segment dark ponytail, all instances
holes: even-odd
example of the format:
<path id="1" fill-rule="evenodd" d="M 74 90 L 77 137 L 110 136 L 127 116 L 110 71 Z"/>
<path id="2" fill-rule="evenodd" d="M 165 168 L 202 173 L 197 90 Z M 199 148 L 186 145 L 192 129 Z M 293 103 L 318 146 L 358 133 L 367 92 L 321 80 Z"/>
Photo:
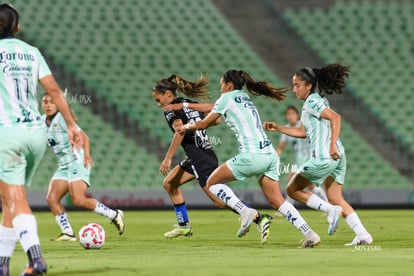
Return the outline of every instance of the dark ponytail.
<path id="1" fill-rule="evenodd" d="M 296 72 L 297 77 L 298 76 L 308 84 L 310 83 L 312 86 L 311 90 L 319 89 L 319 93 L 322 97 L 326 94 L 330 95 L 334 93 L 341 94 L 345 85 L 345 80 L 349 75 L 349 71 L 350 71 L 348 66 L 344 66 L 340 64 L 330 64 L 320 68 L 311 68 L 307 67 L 300 70 Z"/>
<path id="2" fill-rule="evenodd" d="M 178 75 L 173 74 L 169 78 L 158 81 L 156 85 L 153 89 L 153 91 L 164 94 L 168 90 L 172 92 L 175 96 L 177 88 L 187 96 L 193 98 L 206 100 L 209 99 L 208 85 L 209 81 L 208 76 L 205 74 L 200 75 L 195 82 L 191 82 L 184 79 Z"/>
<path id="3" fill-rule="evenodd" d="M 16 9 L 10 4 L 4 3 L 6 4 L 0 4 L 0 39 L 6 38 L 7 37 L 14 36 L 17 30 L 17 27 L 19 23 L 19 15 Z"/>
<path id="4" fill-rule="evenodd" d="M 239 70 L 229 70 L 223 74 L 223 79 L 225 82 L 229 82 L 233 83 L 234 89 L 239 90 L 245 85 L 248 91 L 252 94 L 256 96 L 263 95 L 280 101 L 286 98 L 286 94 L 287 90 L 286 88 L 276 88 L 272 86 L 269 82 L 263 81 L 255 81 L 247 72 Z"/>

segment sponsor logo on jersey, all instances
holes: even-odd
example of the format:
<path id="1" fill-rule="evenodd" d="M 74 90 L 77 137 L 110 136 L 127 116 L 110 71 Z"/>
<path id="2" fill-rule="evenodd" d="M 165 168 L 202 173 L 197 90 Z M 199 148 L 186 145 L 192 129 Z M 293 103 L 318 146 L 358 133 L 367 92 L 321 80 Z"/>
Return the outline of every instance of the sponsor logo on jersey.
<path id="1" fill-rule="evenodd" d="M 170 111 L 166 113 L 165 116 L 168 121 L 169 121 L 175 117 L 175 113 L 171 111 Z"/>
<path id="2" fill-rule="evenodd" d="M 34 61 L 35 59 L 35 58 L 32 54 L 17 52 L 10 52 L 2 51 L 4 52 L 0 52 L 0 62 L 3 63 L 7 61 L 8 60 L 19 60 L 30 61 Z"/>
<path id="3" fill-rule="evenodd" d="M 239 96 L 236 96 L 234 100 L 236 101 L 234 102 L 240 103 L 251 102 L 250 98 L 247 96 L 237 95 Z"/>

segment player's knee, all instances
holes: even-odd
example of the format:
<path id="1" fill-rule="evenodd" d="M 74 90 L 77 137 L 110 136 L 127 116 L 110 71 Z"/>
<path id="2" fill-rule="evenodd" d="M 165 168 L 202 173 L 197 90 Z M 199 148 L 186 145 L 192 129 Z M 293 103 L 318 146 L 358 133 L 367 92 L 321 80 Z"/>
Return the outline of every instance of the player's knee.
<path id="1" fill-rule="evenodd" d="M 170 192 L 172 190 L 172 186 L 170 181 L 166 179 L 165 178 L 162 184 L 164 189 L 168 192 Z"/>
<path id="2" fill-rule="evenodd" d="M 49 206 L 52 205 L 57 202 L 57 201 L 56 197 L 52 194 L 49 194 L 46 196 L 46 200 Z"/>
<path id="3" fill-rule="evenodd" d="M 341 203 L 342 199 L 343 198 L 335 196 L 333 197 L 331 196 L 330 198 L 328 195 L 328 200 L 330 204 L 335 205 L 339 205 Z"/>

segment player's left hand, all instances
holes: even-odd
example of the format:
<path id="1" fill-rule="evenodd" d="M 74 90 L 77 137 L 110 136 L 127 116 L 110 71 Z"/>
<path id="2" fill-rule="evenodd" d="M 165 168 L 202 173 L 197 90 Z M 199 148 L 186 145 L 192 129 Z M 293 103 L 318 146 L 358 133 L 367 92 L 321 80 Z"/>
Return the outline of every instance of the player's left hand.
<path id="1" fill-rule="evenodd" d="M 330 147 L 330 155 L 333 160 L 337 160 L 341 158 L 341 157 L 337 149 L 336 143 L 332 144 L 331 142 Z"/>
<path id="2" fill-rule="evenodd" d="M 170 104 L 163 107 L 163 111 L 165 112 L 169 111 L 173 111 L 183 109 L 183 103 L 177 103 L 175 104 Z"/>
<path id="3" fill-rule="evenodd" d="M 160 169 L 159 169 L 161 173 L 165 176 L 170 172 L 171 162 L 172 164 L 172 159 L 167 157 L 162 161 L 162 162 L 160 166 Z"/>
<path id="4" fill-rule="evenodd" d="M 91 156 L 87 155 L 84 155 L 84 167 L 87 168 L 91 168 L 95 166 L 93 165 L 95 165 L 93 160 L 92 160 Z"/>

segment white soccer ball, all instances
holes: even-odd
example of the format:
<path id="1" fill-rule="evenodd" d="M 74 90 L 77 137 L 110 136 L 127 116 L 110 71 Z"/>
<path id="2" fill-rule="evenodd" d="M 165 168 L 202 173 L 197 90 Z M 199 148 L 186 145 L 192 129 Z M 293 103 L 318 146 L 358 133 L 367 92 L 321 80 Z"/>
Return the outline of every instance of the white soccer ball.
<path id="1" fill-rule="evenodd" d="M 101 248 L 104 244 L 105 243 L 106 235 L 104 230 L 103 227 L 98 224 L 94 223 L 90 223 L 82 227 L 79 232 L 79 238 L 80 244 L 83 248 L 88 249 L 97 249 Z"/>

